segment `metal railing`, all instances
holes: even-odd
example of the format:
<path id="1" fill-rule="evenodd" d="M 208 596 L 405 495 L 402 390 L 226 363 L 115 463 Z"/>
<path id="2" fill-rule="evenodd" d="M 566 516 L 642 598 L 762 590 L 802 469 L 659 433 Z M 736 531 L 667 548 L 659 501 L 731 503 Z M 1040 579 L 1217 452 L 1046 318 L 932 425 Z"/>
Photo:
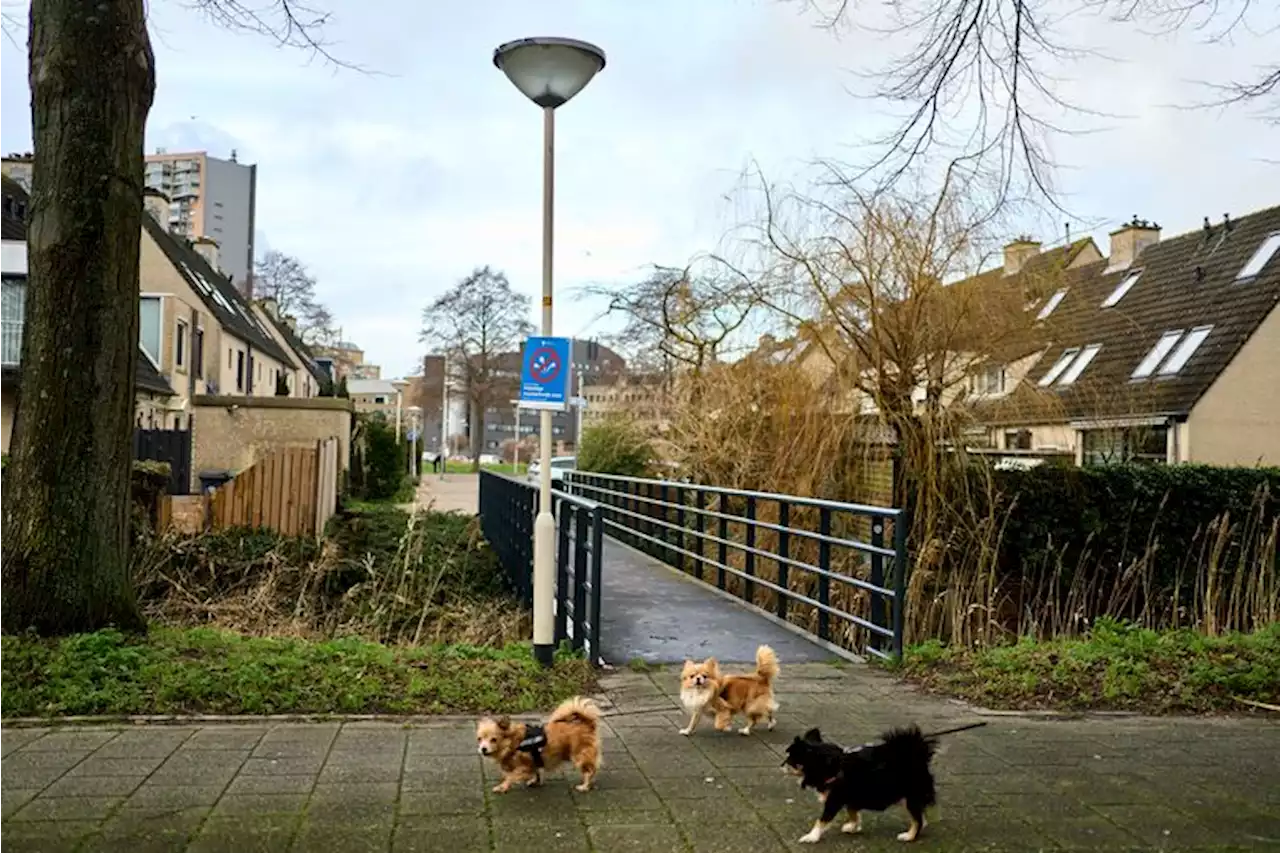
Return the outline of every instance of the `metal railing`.
<path id="1" fill-rule="evenodd" d="M 565 472 L 567 488 L 604 505 L 604 523 L 610 535 L 791 624 L 825 642 L 886 658 L 902 655 L 906 577 L 906 512 L 896 509 L 671 481 L 633 478 L 582 472 Z"/>
<path id="2" fill-rule="evenodd" d="M 557 532 L 555 596 L 554 604 L 556 645 L 568 641 L 574 650 L 584 652 L 593 665 L 604 663 L 600 650 L 601 626 L 601 583 L 603 552 L 603 508 L 598 502 L 557 489 L 553 494 L 553 512 L 556 516 Z M 531 606 L 533 597 L 533 526 L 539 507 L 539 490 L 524 480 L 483 470 L 480 474 L 479 503 L 482 529 L 505 572 L 512 590 L 522 602 Z"/>

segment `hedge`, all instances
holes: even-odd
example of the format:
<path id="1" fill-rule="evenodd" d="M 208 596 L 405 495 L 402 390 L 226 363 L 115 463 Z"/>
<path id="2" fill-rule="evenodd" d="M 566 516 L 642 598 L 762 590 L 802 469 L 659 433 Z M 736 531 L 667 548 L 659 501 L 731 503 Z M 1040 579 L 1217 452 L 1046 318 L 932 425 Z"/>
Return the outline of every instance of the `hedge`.
<path id="1" fill-rule="evenodd" d="M 1276 558 L 1262 546 L 1280 511 L 1280 468 L 1229 468 L 1194 465 L 1163 466 L 1117 465 L 1079 468 L 1039 467 L 1027 470 L 993 472 L 997 503 L 995 516 L 1005 523 L 998 563 L 1003 577 L 1025 577 L 1062 568 L 1068 576 L 1081 568 L 1092 573 L 1090 581 L 1107 580 L 1127 570 L 1144 555 L 1153 562 L 1148 573 L 1163 595 L 1177 588 L 1191 595 L 1191 580 L 1204 567 L 1216 540 L 1226 543 L 1217 563 L 1227 579 L 1239 570 L 1256 571 L 1264 568 L 1262 561 Z M 1230 523 L 1229 535 L 1220 541 L 1215 532 L 1224 521 Z M 991 494 L 980 487 L 976 494 Z"/>

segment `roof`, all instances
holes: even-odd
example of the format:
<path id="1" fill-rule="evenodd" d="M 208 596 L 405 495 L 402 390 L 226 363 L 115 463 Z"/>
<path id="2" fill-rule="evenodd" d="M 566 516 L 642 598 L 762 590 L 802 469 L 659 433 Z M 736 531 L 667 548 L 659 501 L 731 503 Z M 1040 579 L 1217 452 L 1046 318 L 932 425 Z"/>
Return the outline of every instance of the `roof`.
<path id="1" fill-rule="evenodd" d="M 203 256 L 185 241 L 172 234 L 150 215 L 143 213 L 144 227 L 177 270 L 206 305 L 223 329 L 288 367 L 297 367 L 292 358 L 277 344 L 244 297 L 226 276 L 213 269 Z"/>
<path id="2" fill-rule="evenodd" d="M 167 380 L 156 368 L 143 351 L 139 349 L 137 366 L 135 372 L 135 384 L 137 388 L 172 397 L 176 392 Z"/>
<path id="3" fill-rule="evenodd" d="M 7 176 L 2 176 L 2 184 L 3 208 L 0 217 L 0 236 L 6 240 L 26 240 L 26 215 L 29 204 L 28 194 L 18 182 Z"/>
<path id="4" fill-rule="evenodd" d="M 306 345 L 287 321 L 278 317 L 263 305 L 262 313 L 266 315 L 268 321 L 288 343 L 302 362 L 302 366 L 319 382 L 323 383 L 329 379 L 328 375 L 318 364 L 310 348 Z"/>
<path id="5" fill-rule="evenodd" d="M 349 379 L 347 383 L 347 390 L 349 395 L 360 395 L 377 394 L 393 395 L 397 393 L 394 385 L 389 380 L 373 379 Z"/>
<path id="6" fill-rule="evenodd" d="M 1239 273 L 1271 235 L 1280 235 L 1280 205 L 1259 211 L 1235 221 L 1164 239 L 1147 247 L 1129 268 L 1108 272 L 1106 259 L 1070 272 L 1065 295 L 1043 324 L 1042 355 L 1020 387 L 1002 403 L 983 407 L 985 421 L 995 414 L 1009 422 L 1042 422 L 1145 415 L 1186 416 L 1280 301 L 1280 249 L 1251 278 L 1236 280 Z M 1183 333 L 1176 341 L 1169 334 L 1168 358 L 1194 328 L 1208 332 L 1179 370 L 1135 379 L 1132 375 L 1166 333 Z M 1064 385 L 1058 380 L 1042 388 L 1039 381 L 1071 350 L 1100 347 L 1074 383 Z M 1127 278 L 1138 275 L 1114 305 L 1104 306 Z M 1155 358 L 1152 368 L 1167 361 Z"/>

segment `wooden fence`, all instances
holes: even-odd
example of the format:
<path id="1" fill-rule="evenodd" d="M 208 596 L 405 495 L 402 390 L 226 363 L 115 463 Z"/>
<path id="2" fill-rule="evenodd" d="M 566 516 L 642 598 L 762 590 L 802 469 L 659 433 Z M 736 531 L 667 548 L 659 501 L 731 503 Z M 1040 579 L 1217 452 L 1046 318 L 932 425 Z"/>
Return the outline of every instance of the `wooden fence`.
<path id="1" fill-rule="evenodd" d="M 191 493 L 192 437 L 192 430 L 146 429 L 139 427 L 134 429 L 133 446 L 133 459 L 138 460 L 152 460 L 170 463 L 171 471 L 168 493 L 172 495 L 186 495 Z"/>
<path id="2" fill-rule="evenodd" d="M 336 511 L 337 504 L 339 443 L 337 437 L 316 442 L 315 447 L 298 447 L 282 449 L 260 460 L 211 493 L 207 518 L 212 529 L 218 530 L 236 527 L 268 528 L 290 536 L 320 535 L 328 521 Z"/>

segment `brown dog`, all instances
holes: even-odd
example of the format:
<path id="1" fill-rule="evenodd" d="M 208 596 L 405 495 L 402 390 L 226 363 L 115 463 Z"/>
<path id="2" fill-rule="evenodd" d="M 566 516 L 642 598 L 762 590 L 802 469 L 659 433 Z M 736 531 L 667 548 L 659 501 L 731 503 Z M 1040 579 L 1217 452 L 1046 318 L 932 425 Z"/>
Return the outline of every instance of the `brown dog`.
<path id="1" fill-rule="evenodd" d="M 776 723 L 774 712 L 779 708 L 772 691 L 772 681 L 779 673 L 780 669 L 776 655 L 768 645 L 761 645 L 756 651 L 756 670 L 754 674 L 722 676 L 716 658 L 708 658 L 703 663 L 685 662 L 681 679 L 681 702 L 691 714 L 689 725 L 679 731 L 684 735 L 691 735 L 702 715 L 715 716 L 714 727 L 721 732 L 729 729 L 734 714 L 745 714 L 748 723 L 738 731 L 743 735 L 749 735 L 753 726 L 764 720 L 768 721 L 768 729 L 772 730 Z"/>
<path id="2" fill-rule="evenodd" d="M 582 793 L 588 791 L 602 762 L 602 757 L 598 735 L 599 710 L 591 700 L 583 697 L 574 697 L 561 704 L 541 727 L 512 722 L 508 717 L 484 718 L 477 725 L 478 752 L 496 760 L 503 772 L 503 780 L 491 790 L 503 794 L 516 782 L 524 781 L 530 787 L 541 784 L 544 770 L 551 770 L 565 761 L 571 761 L 582 775 L 582 783 L 575 788 Z"/>

